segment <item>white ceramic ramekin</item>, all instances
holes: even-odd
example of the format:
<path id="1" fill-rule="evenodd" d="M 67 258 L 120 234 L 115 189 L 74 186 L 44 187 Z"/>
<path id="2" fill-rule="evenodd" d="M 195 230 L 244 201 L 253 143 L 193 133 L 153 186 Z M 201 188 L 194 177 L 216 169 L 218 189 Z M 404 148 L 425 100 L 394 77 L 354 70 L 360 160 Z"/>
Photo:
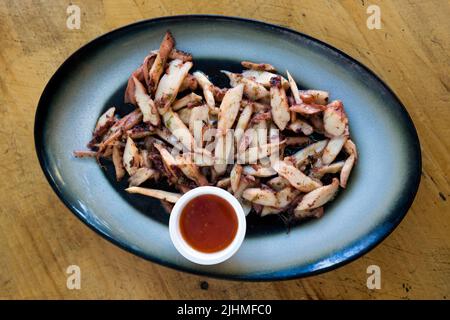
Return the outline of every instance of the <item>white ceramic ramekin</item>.
<path id="1" fill-rule="evenodd" d="M 204 186 L 206 187 L 198 187 L 186 193 L 176 202 L 174 207 L 171 212 L 169 224 L 169 230 L 171 239 L 175 247 L 184 257 L 193 262 L 198 264 L 207 265 L 218 264 L 228 259 L 235 254 L 241 245 L 244 239 L 246 231 L 246 218 L 242 207 L 236 198 L 228 192 L 220 188 L 216 187 Z M 229 246 L 218 252 L 208 253 L 201 252 L 191 247 L 184 239 L 181 234 L 180 227 L 180 216 L 183 209 L 188 202 L 194 198 L 206 194 L 215 195 L 227 201 L 233 208 L 237 216 L 238 226 L 235 237 Z"/>

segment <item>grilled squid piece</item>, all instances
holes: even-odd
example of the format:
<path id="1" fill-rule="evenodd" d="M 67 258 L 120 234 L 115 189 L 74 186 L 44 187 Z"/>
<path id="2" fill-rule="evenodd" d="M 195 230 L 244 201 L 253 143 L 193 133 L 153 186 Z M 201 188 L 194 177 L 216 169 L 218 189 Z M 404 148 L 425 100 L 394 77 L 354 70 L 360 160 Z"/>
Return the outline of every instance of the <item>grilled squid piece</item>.
<path id="1" fill-rule="evenodd" d="M 173 60 L 178 59 L 183 61 L 184 62 L 192 61 L 193 59 L 192 55 L 189 53 L 173 48 L 169 55 L 169 59 Z"/>
<path id="2" fill-rule="evenodd" d="M 292 121 L 287 128 L 292 131 L 296 133 L 302 133 L 305 135 L 309 135 L 313 133 L 314 131 L 313 127 L 310 124 L 305 121 L 300 119 L 296 119 L 293 123 Z"/>
<path id="3" fill-rule="evenodd" d="M 200 173 L 199 169 L 196 164 L 192 162 L 192 160 L 187 157 L 181 156 L 181 155 L 176 158 L 176 161 L 177 165 L 186 177 L 193 181 L 199 186 L 205 186 L 209 185 L 208 181 L 205 176 Z"/>
<path id="4" fill-rule="evenodd" d="M 179 92 L 182 92 L 188 89 L 192 91 L 193 91 L 197 90 L 198 84 L 197 80 L 196 79 L 192 74 L 188 73 L 186 77 L 184 78 L 179 90 Z"/>
<path id="5" fill-rule="evenodd" d="M 257 113 L 268 112 L 270 112 L 271 107 L 270 106 L 270 100 L 268 104 L 255 101 L 251 101 L 247 99 L 243 99 L 242 102 L 242 106 L 244 107 L 249 104 L 252 104 L 253 108 L 253 111 Z"/>
<path id="6" fill-rule="evenodd" d="M 289 71 L 286 70 L 287 75 L 290 88 L 292 94 L 294 98 L 295 103 L 298 104 L 302 103 L 303 102 L 300 97 L 299 91 L 297 85 L 295 81 L 289 72 Z"/>
<path id="7" fill-rule="evenodd" d="M 302 199 L 293 212 L 307 210 L 311 210 L 322 206 L 326 203 L 333 199 L 337 192 L 339 187 L 339 180 L 335 177 L 330 185 L 323 186 L 312 191 L 304 195 Z"/>
<path id="8" fill-rule="evenodd" d="M 340 175 L 340 186 L 345 189 L 352 169 L 358 157 L 356 145 L 354 144 L 352 140 L 348 139 L 345 143 L 343 147 L 345 151 L 349 156 L 345 161 Z"/>
<path id="9" fill-rule="evenodd" d="M 144 149 L 140 151 L 141 159 L 140 167 L 151 168 L 152 168 L 152 164 L 149 157 L 149 151 L 146 149 Z"/>
<path id="10" fill-rule="evenodd" d="M 246 79 L 252 80 L 266 88 L 270 88 L 271 87 L 271 83 L 270 82 L 273 77 L 277 77 L 279 76 L 281 81 L 281 85 L 286 91 L 289 87 L 289 82 L 283 77 L 274 73 L 265 71 L 249 70 L 245 70 L 242 72 L 242 76 Z"/>
<path id="11" fill-rule="evenodd" d="M 327 144 L 327 145 L 323 151 L 322 158 L 322 163 L 326 165 L 331 164 L 340 152 L 343 146 L 349 137 L 345 136 L 337 136 L 339 137 L 334 137 L 329 140 Z"/>
<path id="12" fill-rule="evenodd" d="M 108 135 L 104 137 L 103 141 L 99 144 L 98 145 L 98 150 L 97 154 L 98 156 L 102 154 L 102 153 L 119 139 L 122 135 L 124 131 L 123 132 L 123 128 L 118 128 L 118 130 L 114 132 L 110 131 Z"/>
<path id="13" fill-rule="evenodd" d="M 217 174 L 221 175 L 225 173 L 227 168 L 227 163 L 231 163 L 230 159 L 233 155 L 233 150 L 234 144 L 232 132 L 228 131 L 225 135 L 218 135 L 216 143 L 214 153 L 215 160 L 214 169 Z"/>
<path id="14" fill-rule="evenodd" d="M 177 193 L 169 192 L 161 190 L 153 189 L 138 187 L 130 187 L 124 190 L 128 192 L 128 193 L 139 194 L 155 198 L 166 201 L 170 203 L 175 203 L 180 199 L 182 195 Z"/>
<path id="15" fill-rule="evenodd" d="M 156 135 L 167 143 L 173 146 L 177 146 L 175 145 L 179 144 L 179 140 L 165 127 L 161 127 L 163 128 L 157 128 L 155 129 L 155 133 Z"/>
<path id="16" fill-rule="evenodd" d="M 267 123 L 266 121 L 260 121 L 254 125 L 254 128 L 256 131 L 257 140 L 256 138 L 257 144 L 257 146 L 262 146 L 268 143 L 268 139 L 267 134 L 268 134 Z"/>
<path id="17" fill-rule="evenodd" d="M 267 125 L 265 121 L 256 124 L 252 126 L 252 127 L 254 131 L 254 135 L 250 143 L 249 147 L 253 149 L 253 150 L 257 150 L 257 147 L 260 147 L 266 144 L 267 144 Z"/>
<path id="18" fill-rule="evenodd" d="M 216 86 L 213 86 L 212 89 L 215 101 L 220 102 L 222 101 L 225 95 L 229 89 L 227 88 L 220 88 Z"/>
<path id="19" fill-rule="evenodd" d="M 184 108 L 176 112 L 182 122 L 187 126 L 189 126 L 190 119 L 192 110 L 191 108 Z"/>
<path id="20" fill-rule="evenodd" d="M 234 196 L 239 200 L 241 200 L 243 193 L 246 189 L 255 185 L 256 184 L 256 180 L 253 176 L 249 176 L 242 174 L 241 177 L 238 188 L 234 193 Z"/>
<path id="21" fill-rule="evenodd" d="M 97 151 L 97 157 L 110 158 L 112 155 L 113 147 L 114 146 L 110 145 L 101 153 L 98 153 Z"/>
<path id="22" fill-rule="evenodd" d="M 136 100 L 134 95 L 135 91 L 135 83 L 133 79 L 133 78 L 137 78 L 140 82 L 144 82 L 145 81 L 143 69 L 143 66 L 140 66 L 139 68 L 134 71 L 131 75 L 128 80 L 127 85 L 124 96 L 124 102 L 126 103 L 130 103 L 134 105 L 136 105 Z"/>
<path id="23" fill-rule="evenodd" d="M 240 142 L 245 130 L 246 130 L 253 112 L 253 104 L 249 103 L 251 104 L 246 104 L 241 113 L 235 127 L 234 134 L 236 145 L 239 145 Z"/>
<path id="24" fill-rule="evenodd" d="M 291 91 L 292 96 L 288 98 L 289 104 L 290 105 L 302 103 L 302 101 L 300 97 L 297 85 L 295 81 L 287 69 L 286 71 L 288 78 L 288 80 Z M 297 119 L 297 113 L 293 111 L 290 111 L 290 117 L 291 117 L 290 121 L 293 122 Z"/>
<path id="25" fill-rule="evenodd" d="M 202 148 L 196 148 L 193 153 L 190 153 L 193 159 L 195 164 L 198 166 L 213 166 L 215 161 L 213 156 L 209 150 Z"/>
<path id="26" fill-rule="evenodd" d="M 207 105 L 202 105 L 194 107 L 191 110 L 189 121 L 189 129 L 194 136 L 195 138 L 195 130 L 202 130 L 204 126 L 208 124 L 209 122 L 209 109 Z M 201 144 L 202 141 L 198 141 L 198 145 L 202 145 Z"/>
<path id="27" fill-rule="evenodd" d="M 294 163 L 297 167 L 305 162 L 308 158 L 313 156 L 315 157 L 319 155 L 320 156 L 322 152 L 328 144 L 328 140 L 322 140 L 317 142 L 316 142 L 302 149 L 291 156 L 290 157 L 290 158 Z"/>
<path id="28" fill-rule="evenodd" d="M 278 173 L 271 167 L 265 167 L 261 165 L 255 164 L 251 165 L 243 166 L 243 170 L 244 174 L 253 176 L 258 177 L 270 177 L 275 175 Z"/>
<path id="29" fill-rule="evenodd" d="M 123 164 L 125 169 L 131 177 L 135 172 L 136 172 L 138 168 L 141 161 L 139 151 L 134 142 L 129 136 L 127 139 L 123 155 Z"/>
<path id="30" fill-rule="evenodd" d="M 271 99 L 271 112 L 273 120 L 280 130 L 284 130 L 290 119 L 289 107 L 285 91 L 281 84 L 281 76 L 276 76 L 271 79 L 270 93 Z"/>
<path id="31" fill-rule="evenodd" d="M 139 80 L 135 76 L 133 79 L 135 86 L 135 90 L 134 95 L 136 102 L 140 109 L 143 115 L 143 121 L 151 124 L 155 126 L 159 126 L 160 122 L 160 117 L 155 105 L 153 101 L 147 93 L 145 88 Z"/>
<path id="32" fill-rule="evenodd" d="M 155 93 L 157 89 L 160 78 L 164 70 L 165 65 L 168 58 L 175 45 L 175 40 L 170 32 L 166 32 L 154 62 L 149 72 L 149 86 L 150 92 Z"/>
<path id="33" fill-rule="evenodd" d="M 141 168 L 139 168 L 132 176 L 131 175 L 128 181 L 130 187 L 137 186 L 141 185 L 143 183 L 152 177 L 156 175 L 156 171 L 152 169 L 144 167 Z"/>
<path id="34" fill-rule="evenodd" d="M 93 132 L 93 136 L 92 140 L 88 143 L 88 147 L 92 147 L 101 140 L 102 137 L 106 134 L 109 129 L 114 123 L 116 119 L 115 119 L 114 115 L 115 111 L 115 107 L 110 107 L 106 112 L 101 115 L 96 124 L 95 128 Z"/>
<path id="35" fill-rule="evenodd" d="M 267 185 L 271 188 L 276 191 L 279 191 L 285 188 L 290 186 L 290 184 L 288 180 L 280 176 L 278 176 L 271 179 L 267 182 Z"/>
<path id="36" fill-rule="evenodd" d="M 147 124 L 141 124 L 143 125 L 138 125 L 129 130 L 126 131 L 126 135 L 130 137 L 134 140 L 137 139 L 141 139 L 150 136 L 154 134 L 154 127 L 146 125 Z"/>
<path id="37" fill-rule="evenodd" d="M 238 164 L 235 164 L 232 169 L 230 173 L 230 185 L 233 192 L 233 193 L 237 191 L 241 178 L 243 170 L 242 166 Z"/>
<path id="38" fill-rule="evenodd" d="M 328 104 L 326 109 L 323 114 L 323 120 L 325 132 L 332 137 L 340 136 L 344 134 L 348 126 L 348 120 L 344 110 L 342 102 L 338 100 L 336 100 Z"/>
<path id="39" fill-rule="evenodd" d="M 253 126 L 252 126 L 248 128 L 247 128 L 243 134 L 238 145 L 238 153 L 242 153 L 245 152 L 250 145 L 254 143 L 253 141 L 257 139 L 257 134 Z"/>
<path id="40" fill-rule="evenodd" d="M 283 208 L 278 208 L 270 206 L 264 206 L 261 211 L 259 215 L 262 217 L 269 215 L 275 214 L 279 214 L 279 213 L 283 212 Z"/>
<path id="41" fill-rule="evenodd" d="M 181 143 L 189 151 L 193 150 L 194 144 L 194 139 L 189 130 L 180 118 L 177 113 L 174 112 L 169 109 L 168 111 L 163 114 L 163 123 L 169 130 Z"/>
<path id="42" fill-rule="evenodd" d="M 229 177 L 225 178 L 224 178 L 220 180 L 216 183 L 216 186 L 220 188 L 226 189 L 231 186 L 231 178 Z"/>
<path id="43" fill-rule="evenodd" d="M 73 153 L 76 158 L 80 158 L 97 157 L 98 155 L 98 153 L 96 151 L 88 150 L 77 150 L 79 151 L 74 151 Z"/>
<path id="44" fill-rule="evenodd" d="M 256 113 L 255 113 L 253 117 L 251 118 L 250 123 L 255 124 L 257 124 L 261 122 L 266 122 L 266 120 L 268 120 L 272 119 L 272 115 L 270 111 L 262 112 L 261 111 Z"/>
<path id="45" fill-rule="evenodd" d="M 248 148 L 245 152 L 239 153 L 237 156 L 238 163 L 243 164 L 255 164 L 259 160 L 270 156 L 273 154 L 279 153 L 281 147 L 285 142 L 285 140 L 274 143 L 269 143 L 262 145 L 252 147 Z"/>
<path id="46" fill-rule="evenodd" d="M 325 132 L 322 114 L 313 114 L 315 115 L 311 115 L 308 117 L 311 124 L 313 128 L 317 133 L 324 134 Z"/>
<path id="47" fill-rule="evenodd" d="M 309 210 L 294 210 L 294 216 L 299 219 L 314 218 L 320 218 L 322 217 L 324 213 L 324 208 L 322 207 L 318 207 L 320 208 L 317 208 Z"/>
<path id="48" fill-rule="evenodd" d="M 274 72 L 277 70 L 272 65 L 265 63 L 256 63 L 248 61 L 242 61 L 241 64 L 244 68 L 253 70 L 262 71 Z"/>
<path id="49" fill-rule="evenodd" d="M 218 134 L 221 135 L 225 134 L 233 125 L 239 111 L 243 93 L 244 85 L 241 84 L 227 91 L 221 103 L 220 107 L 220 111 L 218 117 L 218 125 L 217 123 Z"/>
<path id="50" fill-rule="evenodd" d="M 143 117 L 142 113 L 139 108 L 135 110 L 126 115 L 118 121 L 110 128 L 109 133 L 113 133 L 117 132 L 121 130 L 125 132 L 130 129 L 137 125 L 142 121 Z"/>
<path id="51" fill-rule="evenodd" d="M 353 154 L 351 154 L 345 161 L 341 171 L 340 178 L 340 185 L 342 188 L 346 188 L 348 180 L 349 177 L 352 169 L 356 161 L 356 156 Z"/>
<path id="52" fill-rule="evenodd" d="M 311 173 L 310 176 L 317 179 L 321 179 L 325 174 L 334 174 L 339 172 L 343 169 L 344 165 L 344 161 L 338 161 L 340 162 L 336 162 L 329 165 L 324 165 L 319 167 L 315 167 L 311 169 Z"/>
<path id="53" fill-rule="evenodd" d="M 214 113 L 218 113 L 214 110 L 216 110 L 215 101 L 213 91 L 213 85 L 206 75 L 203 72 L 197 71 L 193 73 L 193 75 L 202 89 L 203 91 L 203 95 L 207 104 L 211 111 L 214 111 Z"/>
<path id="54" fill-rule="evenodd" d="M 290 107 L 289 110 L 298 113 L 305 115 L 311 115 L 320 113 L 326 109 L 326 106 L 321 105 L 317 104 L 313 104 L 299 103 L 301 104 L 296 104 Z"/>
<path id="55" fill-rule="evenodd" d="M 126 171 L 125 171 L 122 159 L 123 159 L 123 153 L 119 144 L 117 143 L 113 145 L 113 149 L 112 158 L 115 170 L 116 178 L 117 181 L 120 181 L 125 175 Z"/>
<path id="56" fill-rule="evenodd" d="M 141 80 L 139 80 L 145 83 L 147 88 L 150 88 L 151 86 L 150 71 L 153 64 L 156 59 L 157 53 L 153 53 L 153 52 L 146 56 L 143 62 L 141 67 L 142 69 L 142 75 L 144 79 L 143 81 Z"/>
<path id="57" fill-rule="evenodd" d="M 284 188 L 276 192 L 277 204 L 273 207 L 280 208 L 285 208 L 294 201 L 294 200 L 300 193 L 300 191 L 290 186 L 285 188 Z"/>
<path id="58" fill-rule="evenodd" d="M 276 205 L 277 201 L 276 194 L 273 190 L 269 189 L 255 188 L 248 188 L 243 192 L 242 196 L 244 199 L 249 201 L 253 203 L 265 206 L 272 206 Z"/>
<path id="59" fill-rule="evenodd" d="M 111 158 L 112 154 L 112 144 L 111 144 L 107 146 L 101 151 L 97 151 L 96 154 L 96 158 L 98 162 L 100 158 Z M 81 157 L 80 150 L 73 155 L 80 157 Z M 89 154 L 85 154 L 84 157 L 87 157 L 88 155 Z"/>
<path id="60" fill-rule="evenodd" d="M 192 61 L 193 59 L 192 55 L 191 54 L 175 48 L 174 47 L 170 53 L 169 52 L 168 60 L 173 60 L 178 59 L 184 61 L 182 62 Z M 153 55 L 156 57 L 156 56 L 159 52 L 159 50 L 152 50 L 151 53 Z"/>
<path id="61" fill-rule="evenodd" d="M 345 152 L 349 155 L 354 155 L 356 160 L 357 160 L 358 156 L 356 145 L 354 143 L 351 139 L 347 139 L 347 140 L 344 145 L 344 148 Z"/>
<path id="62" fill-rule="evenodd" d="M 169 151 L 162 142 L 156 139 L 154 139 L 152 144 L 160 154 L 163 162 L 168 168 L 170 170 L 177 165 L 175 159 Z M 175 172 L 171 172 L 174 173 L 175 175 Z"/>
<path id="63" fill-rule="evenodd" d="M 115 122 L 113 126 L 111 127 L 101 143 L 98 146 L 98 151 L 100 155 L 106 148 L 110 146 L 114 143 L 121 137 L 123 133 L 132 128 L 138 124 L 142 121 L 142 113 L 139 108 L 137 109 Z"/>
<path id="64" fill-rule="evenodd" d="M 189 124 L 189 129 L 192 134 L 194 138 L 194 142 L 196 147 L 203 147 L 205 139 L 205 134 L 208 133 L 209 113 L 209 109 L 207 105 L 204 105 L 192 108 L 190 115 Z"/>
<path id="65" fill-rule="evenodd" d="M 258 100 L 266 98 L 269 98 L 270 95 L 268 90 L 264 86 L 257 82 L 253 80 L 244 77 L 243 75 L 223 70 L 221 72 L 225 74 L 229 78 L 231 87 L 235 87 L 240 84 L 244 84 L 244 92 L 245 96 L 252 100 Z"/>
<path id="66" fill-rule="evenodd" d="M 177 96 L 179 90 L 183 80 L 185 78 L 193 64 L 191 62 L 187 62 L 183 63 L 181 60 L 175 59 L 177 60 L 172 60 L 169 64 L 168 69 L 161 79 L 155 94 L 155 100 L 160 114 L 164 114 L 168 109 Z"/>
<path id="67" fill-rule="evenodd" d="M 172 183 L 176 183 L 178 181 L 178 177 L 176 169 L 177 163 L 172 155 L 162 144 L 156 142 L 152 145 L 156 148 L 160 154 L 163 165 L 163 167 L 168 178 Z"/>
<path id="68" fill-rule="evenodd" d="M 263 158 L 260 162 L 266 167 L 270 167 L 270 163 L 273 161 L 278 159 L 280 155 L 284 155 L 284 151 L 287 141 L 287 139 L 283 139 L 283 144 L 280 144 L 279 152 L 273 152 L 270 156 L 270 158 L 264 159 Z M 272 144 L 279 144 L 281 138 L 279 129 L 272 123 L 270 124 L 269 133 L 269 142 Z"/>
<path id="69" fill-rule="evenodd" d="M 249 188 L 245 190 L 243 194 L 243 198 L 253 203 L 269 207 L 281 209 L 289 205 L 301 192 L 291 187 L 287 187 L 277 192 L 271 189 L 267 188 Z"/>
<path id="70" fill-rule="evenodd" d="M 193 92 L 190 93 L 181 98 L 173 102 L 172 107 L 172 111 L 177 111 L 187 106 L 194 105 L 201 103 L 203 98 Z"/>
<path id="71" fill-rule="evenodd" d="M 322 186 L 320 182 L 313 179 L 307 176 L 299 170 L 292 165 L 284 161 L 278 160 L 272 164 L 273 169 L 278 172 L 279 175 L 289 181 L 290 184 L 295 188 L 303 192 L 308 192 L 318 188 Z"/>
<path id="72" fill-rule="evenodd" d="M 95 128 L 93 134 L 93 136 L 100 136 L 104 134 L 114 122 L 115 120 L 114 116 L 115 112 L 115 107 L 110 107 L 106 112 L 102 114 L 98 120 Z"/>
<path id="73" fill-rule="evenodd" d="M 329 93 L 325 91 L 319 90 L 300 90 L 299 93 L 301 95 L 307 96 L 311 96 L 313 98 L 312 102 L 318 104 L 323 105 L 327 105 L 328 103 L 329 97 Z"/>
<path id="74" fill-rule="evenodd" d="M 268 136 L 270 143 L 276 143 L 280 141 L 280 132 L 276 126 L 272 123 L 271 122 L 270 127 L 268 132 Z M 286 143 L 288 138 L 285 139 Z"/>

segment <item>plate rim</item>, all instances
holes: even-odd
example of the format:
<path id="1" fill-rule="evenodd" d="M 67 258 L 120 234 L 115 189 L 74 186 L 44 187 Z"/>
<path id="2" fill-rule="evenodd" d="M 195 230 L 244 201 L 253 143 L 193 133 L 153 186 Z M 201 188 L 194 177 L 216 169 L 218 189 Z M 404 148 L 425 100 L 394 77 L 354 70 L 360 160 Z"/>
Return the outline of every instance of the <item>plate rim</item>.
<path id="1" fill-rule="evenodd" d="M 356 260 L 372 250 L 387 238 L 397 227 L 407 214 L 417 194 L 421 179 L 422 165 L 422 158 L 420 142 L 417 130 L 407 109 L 392 89 L 378 75 L 365 65 L 341 50 L 323 41 L 298 31 L 282 26 L 254 19 L 233 16 L 206 14 L 184 14 L 144 19 L 111 30 L 94 38 L 77 49 L 66 58 L 49 79 L 42 92 L 35 111 L 34 128 L 34 138 L 35 150 L 42 170 L 48 182 L 58 197 L 73 214 L 93 231 L 120 248 L 141 258 L 176 270 L 198 275 L 221 279 L 247 281 L 270 281 L 287 280 L 307 277 L 327 272 L 338 268 Z M 46 162 L 45 148 L 43 142 L 43 135 L 44 121 L 48 112 L 45 104 L 47 96 L 51 96 L 50 90 L 59 75 L 68 65 L 72 61 L 98 42 L 117 33 L 136 26 L 152 23 L 176 21 L 184 18 L 187 23 L 192 19 L 236 21 L 270 28 L 297 36 L 313 42 L 334 52 L 360 67 L 383 86 L 400 107 L 405 118 L 405 122 L 415 143 L 413 152 L 417 155 L 414 164 L 409 165 L 416 168 L 410 173 L 412 180 L 409 189 L 409 197 L 405 200 L 400 208 L 385 219 L 390 221 L 386 226 L 386 220 L 378 226 L 371 232 L 332 254 L 339 259 L 326 266 L 315 268 L 324 258 L 304 266 L 291 267 L 274 271 L 239 274 L 213 273 L 184 267 L 138 250 L 133 249 L 130 245 L 115 238 L 104 232 L 86 219 L 82 215 L 65 196 L 52 176 Z M 350 251 L 350 255 L 341 254 Z M 360 243 L 364 243 L 361 249 Z"/>

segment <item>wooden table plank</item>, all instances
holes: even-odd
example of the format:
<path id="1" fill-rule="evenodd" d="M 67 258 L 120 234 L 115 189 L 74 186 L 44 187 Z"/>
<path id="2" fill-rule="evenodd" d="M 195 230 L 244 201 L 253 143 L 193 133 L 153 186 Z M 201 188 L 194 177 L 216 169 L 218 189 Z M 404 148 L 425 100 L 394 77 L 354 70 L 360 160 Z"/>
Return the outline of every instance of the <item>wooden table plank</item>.
<path id="1" fill-rule="evenodd" d="M 401 299 L 420 298 L 447 299 L 450 295 L 450 214 L 449 206 L 450 140 L 449 112 L 450 66 L 450 9 L 449 2 L 444 0 L 426 1 L 415 0 L 401 1 L 312 1 L 199 1 L 183 2 L 171 0 L 105 1 L 78 0 L 82 15 L 81 30 L 66 29 L 66 8 L 70 2 L 0 1 L 0 173 L 3 178 L 0 184 L 0 298 L 142 298 L 307 299 L 342 298 L 365 299 Z M 98 35 L 140 19 L 188 13 L 211 13 L 246 17 L 283 25 L 310 35 L 337 47 L 373 69 L 398 95 L 407 108 L 418 130 L 423 152 L 422 180 L 417 197 L 408 215 L 393 234 L 378 247 L 360 259 L 335 271 L 306 279 L 277 282 L 251 283 L 218 280 L 182 273 L 145 261 L 119 249 L 101 238 L 75 218 L 53 193 L 41 171 L 34 151 L 33 130 L 34 114 L 39 97 L 48 79 L 71 52 Z M 82 272 L 82 290 L 67 290 L 65 269 L 72 264 L 80 265 Z M 372 264 L 380 265 L 382 272 L 382 289 L 369 291 L 366 286 L 366 267 Z M 369 30 L 366 26 L 367 8 L 372 3 L 381 7 L 382 30 Z M 200 287 L 203 280 L 209 283 L 207 291 Z"/>

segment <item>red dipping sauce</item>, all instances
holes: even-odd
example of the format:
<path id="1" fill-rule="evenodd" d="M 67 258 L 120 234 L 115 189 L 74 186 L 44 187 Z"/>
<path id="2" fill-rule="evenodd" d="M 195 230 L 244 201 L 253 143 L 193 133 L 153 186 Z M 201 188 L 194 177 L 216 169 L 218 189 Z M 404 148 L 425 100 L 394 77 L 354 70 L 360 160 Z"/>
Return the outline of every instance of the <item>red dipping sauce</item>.
<path id="1" fill-rule="evenodd" d="M 181 234 L 184 240 L 193 248 L 201 252 L 210 253 L 221 251 L 231 244 L 236 235 L 238 227 L 238 220 L 234 208 L 225 200 L 217 195 L 207 194 L 196 197 L 188 202 L 182 210 L 179 221 Z"/>

